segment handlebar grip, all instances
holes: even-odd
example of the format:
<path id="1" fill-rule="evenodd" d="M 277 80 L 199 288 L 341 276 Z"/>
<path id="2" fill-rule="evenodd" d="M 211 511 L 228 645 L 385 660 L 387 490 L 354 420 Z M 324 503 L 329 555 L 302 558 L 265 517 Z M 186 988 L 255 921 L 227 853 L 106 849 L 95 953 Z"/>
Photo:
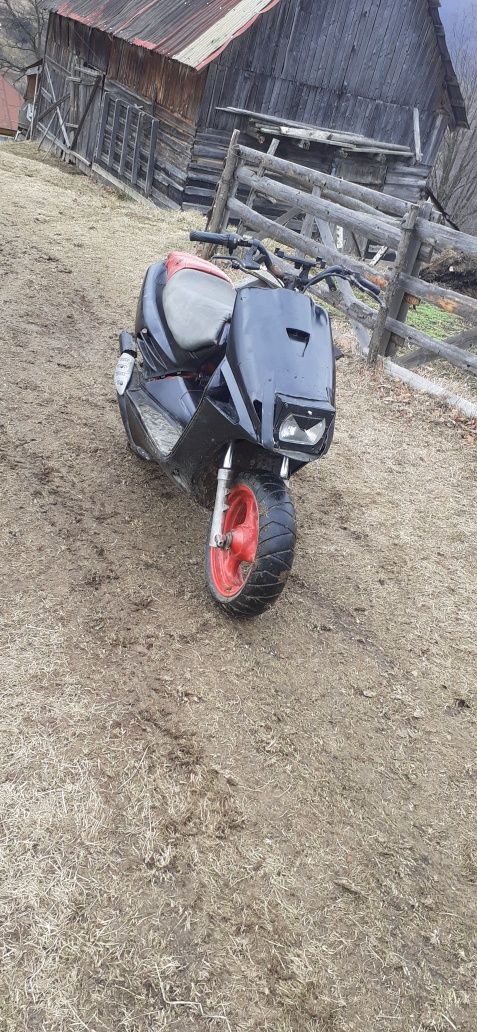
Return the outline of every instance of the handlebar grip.
<path id="1" fill-rule="evenodd" d="M 190 241 L 194 241 L 222 245 L 226 240 L 227 234 L 214 233 L 198 231 L 191 231 L 189 235 Z"/>

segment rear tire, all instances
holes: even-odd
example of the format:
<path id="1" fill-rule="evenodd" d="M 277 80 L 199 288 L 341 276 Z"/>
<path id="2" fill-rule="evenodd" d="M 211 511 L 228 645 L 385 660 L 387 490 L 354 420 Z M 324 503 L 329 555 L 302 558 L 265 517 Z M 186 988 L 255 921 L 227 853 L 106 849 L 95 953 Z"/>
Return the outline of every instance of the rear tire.
<path id="1" fill-rule="evenodd" d="M 239 476 L 229 492 L 227 509 L 224 522 L 224 533 L 229 539 L 229 547 L 225 549 L 211 549 L 207 540 L 205 571 L 209 589 L 213 597 L 225 611 L 235 616 L 251 617 L 260 614 L 272 605 L 282 592 L 292 567 L 296 536 L 296 526 L 294 506 L 284 481 L 278 476 L 268 473 L 247 473 Z"/>

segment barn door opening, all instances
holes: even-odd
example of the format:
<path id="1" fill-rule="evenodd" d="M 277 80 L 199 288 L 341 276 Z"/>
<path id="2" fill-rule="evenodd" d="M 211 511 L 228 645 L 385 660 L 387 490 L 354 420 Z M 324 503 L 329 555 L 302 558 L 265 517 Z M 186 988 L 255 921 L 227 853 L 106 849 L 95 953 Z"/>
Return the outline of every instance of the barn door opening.
<path id="1" fill-rule="evenodd" d="M 44 61 L 35 117 L 36 135 L 40 144 L 47 140 L 67 156 L 71 155 L 91 165 L 94 157 L 97 129 L 104 79 L 104 75 L 99 71 L 87 66 L 64 67 L 50 57 Z"/>
<path id="2" fill-rule="evenodd" d="M 94 158 L 97 130 L 104 78 L 103 74 L 91 68 L 83 66 L 75 68 L 74 73 L 70 78 L 70 111 L 69 115 L 70 149 L 72 154 L 85 160 L 87 164 L 91 165 Z"/>

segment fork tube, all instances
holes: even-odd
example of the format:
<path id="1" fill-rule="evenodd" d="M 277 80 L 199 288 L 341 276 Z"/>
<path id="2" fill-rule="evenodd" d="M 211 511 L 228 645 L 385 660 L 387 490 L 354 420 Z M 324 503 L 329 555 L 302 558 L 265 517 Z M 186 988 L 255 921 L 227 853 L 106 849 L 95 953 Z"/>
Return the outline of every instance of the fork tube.
<path id="1" fill-rule="evenodd" d="M 233 446 L 230 444 L 225 455 L 222 466 L 219 468 L 217 476 L 217 488 L 209 542 L 209 546 L 213 548 L 219 548 L 223 546 L 223 524 L 224 516 L 227 506 L 227 497 L 230 487 L 232 476 Z"/>

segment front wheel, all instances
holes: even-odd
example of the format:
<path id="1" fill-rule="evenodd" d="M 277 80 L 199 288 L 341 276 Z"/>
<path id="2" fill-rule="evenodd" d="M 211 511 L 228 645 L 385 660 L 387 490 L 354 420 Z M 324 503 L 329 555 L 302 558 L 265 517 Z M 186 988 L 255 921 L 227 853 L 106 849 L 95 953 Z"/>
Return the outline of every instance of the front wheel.
<path id="1" fill-rule="evenodd" d="M 240 616 L 256 616 L 273 604 L 283 590 L 292 566 L 296 536 L 296 527 L 294 507 L 286 485 L 280 477 L 267 473 L 247 473 L 239 476 L 228 495 L 223 531 L 225 548 L 211 548 L 207 542 L 206 555 L 206 578 L 212 596 L 230 614 Z"/>

